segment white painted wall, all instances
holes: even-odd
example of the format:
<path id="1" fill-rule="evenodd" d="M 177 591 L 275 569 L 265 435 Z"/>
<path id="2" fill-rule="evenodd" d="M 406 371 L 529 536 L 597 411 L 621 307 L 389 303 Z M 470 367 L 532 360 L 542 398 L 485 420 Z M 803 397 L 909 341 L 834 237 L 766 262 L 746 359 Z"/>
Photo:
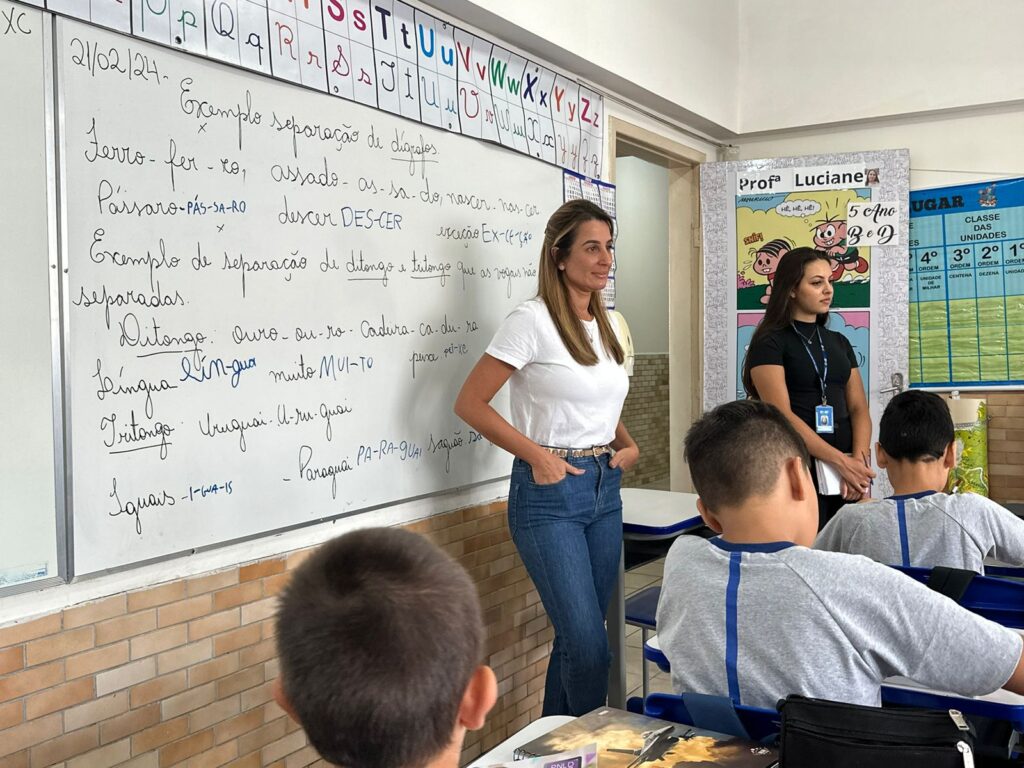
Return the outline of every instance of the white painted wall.
<path id="1" fill-rule="evenodd" d="M 1024 4 L 1018 0 L 987 0 L 978 4 L 954 0 L 860 0 L 856 4 L 839 6 L 817 0 L 786 0 L 782 3 L 740 0 L 738 101 L 740 134 L 971 106 L 1002 104 L 1024 99 L 1024 49 L 1020 34 L 1024 26 Z"/>
<path id="2" fill-rule="evenodd" d="M 618 235 L 616 245 L 616 307 L 628 321 L 636 354 L 667 354 L 669 349 L 668 306 L 669 281 L 668 260 L 668 210 L 669 170 L 637 157 L 618 157 L 616 161 L 617 211 Z"/>
<path id="3" fill-rule="evenodd" d="M 737 86 L 739 79 L 739 0 L 638 0 L 628 3 L 615 0 L 428 0 L 430 4 L 458 18 L 464 19 L 592 81 L 607 90 L 614 91 L 703 130 L 719 127 L 729 132 L 737 130 L 738 117 Z"/>
<path id="4" fill-rule="evenodd" d="M 911 153 L 911 188 L 915 189 L 984 180 L 1001 176 L 1024 176 L 1024 144 L 1019 140 L 1024 134 L 1024 107 L 1002 109 L 977 110 L 929 118 L 908 118 L 861 125 L 793 132 L 738 141 L 740 159 L 750 159 L 874 149 L 909 148 Z"/>
<path id="5" fill-rule="evenodd" d="M 613 0 L 430 0 L 430 4 L 483 28 L 631 100 L 717 137 L 976 107 L 1007 106 L 1024 99 L 1024 47 L 1019 40 L 1024 24 L 1024 1 L 1001 0 L 966 5 L 960 0 L 863 0 L 840 14 L 824 9 L 820 0 L 786 0 L 782 4 L 755 0 L 639 0 L 628 4 Z"/>

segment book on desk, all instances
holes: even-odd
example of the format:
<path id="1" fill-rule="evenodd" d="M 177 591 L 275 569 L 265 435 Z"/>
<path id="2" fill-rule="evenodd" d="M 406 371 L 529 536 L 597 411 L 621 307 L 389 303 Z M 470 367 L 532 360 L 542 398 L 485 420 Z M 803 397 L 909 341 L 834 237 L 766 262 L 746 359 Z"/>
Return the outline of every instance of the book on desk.
<path id="1" fill-rule="evenodd" d="M 566 752 L 597 743 L 599 768 L 673 768 L 677 765 L 694 766 L 728 766 L 738 768 L 767 768 L 776 764 L 778 758 L 777 749 L 741 739 L 620 710 L 602 707 L 561 726 L 547 734 L 519 747 L 515 752 L 516 759 Z"/>

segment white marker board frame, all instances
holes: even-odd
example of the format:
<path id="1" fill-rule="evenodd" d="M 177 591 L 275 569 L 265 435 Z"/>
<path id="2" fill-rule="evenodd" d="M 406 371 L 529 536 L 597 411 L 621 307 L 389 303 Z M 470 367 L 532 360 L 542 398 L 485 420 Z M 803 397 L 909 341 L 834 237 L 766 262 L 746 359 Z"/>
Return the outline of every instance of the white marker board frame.
<path id="1" fill-rule="evenodd" d="M 157 136 L 164 142 L 165 150 L 172 151 L 166 141 L 175 139 L 174 145 L 182 153 L 176 157 L 195 157 L 201 154 L 202 141 L 220 131 L 216 140 L 222 143 L 216 146 L 222 151 L 227 146 L 225 127 L 216 125 L 217 119 L 206 119 L 207 125 L 193 136 L 191 131 L 197 130 L 198 122 L 190 122 L 192 115 L 182 106 L 183 82 L 191 77 L 188 93 L 203 87 L 207 94 L 216 94 L 216 99 L 225 99 L 225 92 L 250 93 L 255 103 L 286 103 L 292 116 L 312 111 L 319 115 L 328 112 L 331 118 L 325 122 L 331 125 L 352 123 L 387 126 L 388 139 L 391 131 L 400 132 L 405 125 L 427 139 L 419 139 L 419 149 L 411 152 L 400 164 L 422 173 L 422 177 L 427 178 L 425 169 L 428 167 L 421 163 L 424 142 L 456 156 L 459 166 L 446 167 L 446 173 L 462 181 L 475 166 L 493 200 L 498 199 L 501 188 L 495 185 L 503 183 L 511 185 L 512 190 L 529 190 L 539 202 L 535 211 L 527 213 L 527 200 L 510 197 L 507 201 L 515 207 L 511 212 L 502 201 L 500 206 L 495 202 L 492 211 L 497 209 L 500 213 L 491 215 L 507 224 L 505 228 L 486 231 L 481 237 L 481 223 L 476 215 L 464 215 L 465 211 L 447 219 L 444 212 L 431 219 L 424 232 L 431 232 L 439 222 L 437 235 L 443 241 L 426 249 L 430 259 L 424 260 L 422 270 L 435 269 L 439 263 L 449 263 L 449 286 L 461 279 L 464 292 L 467 279 L 469 282 L 485 280 L 482 266 L 480 273 L 451 274 L 451 268 L 457 261 L 449 256 L 452 253 L 468 252 L 471 247 L 479 250 L 484 264 L 489 256 L 483 244 L 491 234 L 519 233 L 506 235 L 509 249 L 503 249 L 499 257 L 509 274 L 507 281 L 500 275 L 498 266 L 487 267 L 488 288 L 472 294 L 480 306 L 473 309 L 485 313 L 487 320 L 479 325 L 471 348 L 465 337 L 469 324 L 466 320 L 452 321 L 466 327 L 451 332 L 462 349 L 456 353 L 465 358 L 465 366 L 451 369 L 451 372 L 434 380 L 428 392 L 429 398 L 403 398 L 399 395 L 394 402 L 406 403 L 407 412 L 402 417 L 413 423 L 422 421 L 428 416 L 442 418 L 445 429 L 423 431 L 420 437 L 411 437 L 407 442 L 425 450 L 428 448 L 427 433 L 433 446 L 437 437 L 441 441 L 455 442 L 457 428 L 464 438 L 462 446 L 455 446 L 456 449 L 466 449 L 467 430 L 458 424 L 449 407 L 468 367 L 482 351 L 498 321 L 516 302 L 533 294 L 537 278 L 528 270 L 536 268 L 537 240 L 528 247 L 522 240 L 543 231 L 543 218 L 561 202 L 560 169 L 503 149 L 406 122 L 399 118 L 126 38 L 63 18 L 58 22 L 57 58 L 59 61 L 59 89 L 62 200 L 67 202 L 61 210 L 62 252 L 65 254 L 70 271 L 63 290 L 65 290 L 67 395 L 65 413 L 72 454 L 68 460 L 69 484 L 74 488 L 75 570 L 79 574 L 100 572 L 129 566 L 190 551 L 211 547 L 305 524 L 344 516 L 404 500 L 444 492 L 475 483 L 489 481 L 507 474 L 508 459 L 492 447 L 485 450 L 482 444 L 473 448 L 478 454 L 483 451 L 473 469 L 457 468 L 454 476 L 448 476 L 440 483 L 423 480 L 423 472 L 419 479 L 412 478 L 412 474 L 379 475 L 356 489 L 342 489 L 337 495 L 351 493 L 346 506 L 333 505 L 321 498 L 303 496 L 301 493 L 280 495 L 280 488 L 275 491 L 263 487 L 248 499 L 246 510 L 294 504 L 304 511 L 297 515 L 265 518 L 258 521 L 238 515 L 233 521 L 215 520 L 208 529 L 202 525 L 202 515 L 186 515 L 170 523 L 160 523 L 159 510 L 161 499 L 175 498 L 175 505 L 195 504 L 198 493 L 188 493 L 209 483 L 219 486 L 208 501 L 227 501 L 226 494 L 239 491 L 233 478 L 245 474 L 240 462 L 232 465 L 234 469 L 221 475 L 197 480 L 198 485 L 188 481 L 186 490 L 184 484 L 171 484 L 165 487 L 161 482 L 151 482 L 161 476 L 140 463 L 126 466 L 123 472 L 110 473 L 111 464 L 96 458 L 98 438 L 100 442 L 108 438 L 119 444 L 107 446 L 108 448 L 129 448 L 135 441 L 130 433 L 136 430 L 131 426 L 129 433 L 109 429 L 109 416 L 100 415 L 94 400 L 104 401 L 105 407 L 120 395 L 131 395 L 131 392 L 114 392 L 115 389 L 130 389 L 132 383 L 144 380 L 151 384 L 165 381 L 171 386 L 167 391 L 159 387 L 151 393 L 157 408 L 163 409 L 166 397 L 182 393 L 168 392 L 181 386 L 203 385 L 211 392 L 219 384 L 226 391 L 226 382 L 233 381 L 235 385 L 248 384 L 253 375 L 246 364 L 250 359 L 261 361 L 252 367 L 257 374 L 267 370 L 284 373 L 286 369 L 304 371 L 303 365 L 296 369 L 295 360 L 274 359 L 273 353 L 243 354 L 234 352 L 240 346 L 238 340 L 233 347 L 223 340 L 230 325 L 217 326 L 216 331 L 222 335 L 215 348 L 198 349 L 201 344 L 195 344 L 194 354 L 214 354 L 224 370 L 205 368 L 201 383 L 195 373 L 204 366 L 195 355 L 187 362 L 191 374 L 177 381 L 168 373 L 168 368 L 146 367 L 137 360 L 117 357 L 117 350 L 107 337 L 105 348 L 100 339 L 127 318 L 123 311 L 125 292 L 143 284 L 119 277 L 110 270 L 115 253 L 128 254 L 133 247 L 136 251 L 132 256 L 137 267 L 144 253 L 150 267 L 149 296 L 172 296 L 177 292 L 175 277 L 163 277 L 173 273 L 169 268 L 161 272 L 161 267 L 152 268 L 153 261 L 162 260 L 166 268 L 168 259 L 178 256 L 181 261 L 198 256 L 205 237 L 208 253 L 216 253 L 220 260 L 219 250 L 227 250 L 224 240 L 217 243 L 213 225 L 205 227 L 201 214 L 190 230 L 203 233 L 184 246 L 169 235 L 165 238 L 158 233 L 171 231 L 180 238 L 181 233 L 156 224 L 152 233 L 141 227 L 122 226 L 118 217 L 127 213 L 106 211 L 111 214 L 105 219 L 102 206 L 116 195 L 113 182 L 104 187 L 100 176 L 91 176 L 81 157 L 86 157 L 86 163 L 97 163 L 100 143 L 97 138 L 105 132 L 110 144 L 102 143 L 103 147 L 135 147 L 124 156 L 139 150 L 145 157 L 140 164 L 148 167 L 152 159 L 154 166 L 159 151 L 154 144 L 144 145 Z M 119 119 L 139 108 L 131 102 L 128 92 L 132 87 L 142 87 L 130 83 L 111 84 L 111 79 L 97 81 L 90 91 L 83 66 L 71 60 L 73 55 L 84 61 L 89 58 L 83 38 L 100 42 L 99 50 L 106 52 L 129 41 L 134 54 L 160 59 L 162 67 L 174 69 L 175 76 L 166 81 L 178 86 L 178 108 L 182 114 L 162 110 L 161 105 L 155 102 L 146 106 L 147 115 L 152 114 L 159 119 L 159 124 L 149 126 L 149 131 L 121 130 L 119 136 L 117 123 L 109 118 L 116 115 Z M 404 324 L 408 328 L 417 328 L 421 338 L 432 336 L 433 333 L 424 334 L 421 324 L 433 322 L 437 328 L 443 328 L 443 312 L 434 312 L 436 318 L 411 317 L 409 324 L 401 323 L 388 315 L 413 305 L 425 305 L 430 291 L 439 285 L 444 288 L 444 279 L 436 280 L 440 275 L 420 275 L 426 281 L 414 291 L 411 288 L 402 297 L 404 302 L 380 293 L 360 305 L 363 314 L 353 319 L 360 322 L 358 331 L 355 327 L 345 327 L 344 331 L 351 334 L 363 334 L 368 347 L 389 336 L 383 332 L 374 337 L 365 337 L 362 324 L 368 316 L 365 310 L 370 305 L 384 307 L 379 326 L 373 317 L 372 327 L 387 329 Z M 299 445 L 297 462 L 293 456 L 292 465 L 298 464 L 299 477 L 291 477 L 288 481 L 308 482 L 322 488 L 333 486 L 339 477 L 345 477 L 340 458 L 312 464 L 314 478 L 303 474 L 303 448 L 310 447 L 307 453 L 315 453 L 327 443 Z M 268 279 L 277 285 L 281 278 L 277 275 L 269 277 L 275 269 L 249 270 L 248 284 L 233 277 L 231 283 L 220 283 L 218 288 L 242 293 L 243 298 L 254 296 L 269 310 L 274 308 L 272 292 L 266 292 Z M 217 168 L 216 163 L 207 166 L 204 161 L 194 168 L 170 167 L 166 176 L 161 175 L 164 184 L 172 177 L 170 171 L 177 173 L 173 191 L 177 183 L 188 184 L 190 173 L 212 174 L 208 179 L 214 179 L 223 168 Z M 294 250 L 310 255 L 319 252 L 324 243 L 304 234 L 276 251 L 282 259 Z M 145 186 L 151 182 L 147 177 L 122 173 L 121 182 L 134 195 L 139 186 L 145 187 L 149 203 L 161 198 L 168 190 Z M 225 427 L 230 427 L 230 396 L 220 390 L 211 400 L 222 413 L 206 417 Z M 184 479 L 186 474 L 210 467 L 212 453 L 197 458 L 185 460 L 176 468 L 178 481 Z M 147 532 L 162 525 L 166 528 L 159 532 L 160 538 L 153 546 L 139 546 L 137 536 L 143 535 L 134 529 L 146 517 Z M 236 113 L 236 125 L 230 127 L 237 131 L 237 140 L 240 148 L 245 141 L 264 141 L 253 136 L 263 136 L 250 124 L 243 127 L 241 118 Z M 109 112 L 95 112 L 92 116 L 102 118 L 90 124 L 82 98 L 104 99 Z M 304 137 L 292 135 L 292 153 L 296 164 L 303 164 L 309 170 L 311 157 L 304 148 L 300 159 L 298 152 Z M 258 329 L 274 324 L 265 321 L 261 326 L 257 316 L 250 313 L 240 325 L 255 335 Z M 179 436 L 191 429 L 194 431 L 194 413 L 173 424 Z M 364 444 L 377 451 L 377 458 L 383 461 L 384 443 L 364 441 L 346 458 L 353 459 Z M 283 158 L 282 149 L 269 140 L 259 147 L 263 156 L 269 157 L 276 151 L 279 159 Z M 354 246 L 343 249 L 348 256 L 350 251 L 354 260 L 356 250 L 362 247 L 372 252 L 375 242 L 354 240 Z M 243 444 L 238 434 L 244 430 L 215 431 L 207 438 L 219 440 L 226 434 L 232 434 L 229 441 L 238 439 L 238 448 Z M 103 305 L 101 310 L 113 313 L 109 326 L 106 321 L 94 323 L 89 318 L 92 315 L 94 320 L 97 305 Z M 387 458 L 393 453 L 402 454 L 402 435 L 392 441 L 393 434 L 384 436 L 395 448 L 387 447 Z M 136 417 L 128 406 L 127 412 L 107 411 L 111 416 L 117 415 L 121 423 L 135 423 Z M 334 173 L 335 156 L 326 150 L 324 178 L 330 178 Z M 255 409 L 247 415 L 248 419 L 273 420 L 269 414 L 274 413 L 272 404 L 263 413 Z M 150 456 L 166 451 L 161 443 L 171 441 L 158 438 L 143 447 L 147 450 L 156 449 Z M 126 336 L 123 325 L 120 346 L 136 344 L 139 337 L 133 331 Z M 236 263 L 236 255 L 224 253 L 222 271 L 238 270 L 230 265 Z M 254 341 L 243 332 L 242 339 L 251 349 L 270 342 L 266 337 Z M 260 430 L 272 424 L 262 424 L 249 430 L 247 441 L 260 441 Z M 127 361 L 136 369 L 115 376 L 107 371 L 118 371 L 118 365 Z M 145 501 L 152 498 L 154 501 L 143 515 L 135 514 L 129 508 L 132 500 L 143 500 L 136 505 L 135 513 L 147 507 Z M 88 375 L 82 362 L 96 350 L 104 350 L 88 362 L 92 365 L 93 375 Z M 410 366 L 414 371 L 417 364 L 423 364 L 428 371 L 431 363 L 438 363 L 439 359 L 418 361 L 412 356 Z M 155 433 L 155 413 L 146 413 L 150 421 L 145 427 L 151 438 Z M 205 189 L 213 189 L 219 194 L 231 188 L 209 180 Z M 292 269 L 289 272 L 299 282 L 308 274 L 305 267 Z M 293 326 L 312 329 L 314 326 L 309 314 Z M 409 242 L 404 241 L 399 250 L 403 260 L 409 261 Z M 246 234 L 235 229 L 232 248 L 244 241 Z M 366 165 L 359 166 L 366 174 L 360 178 L 368 181 L 377 181 Z M 165 329 L 174 326 L 173 318 L 159 318 L 158 321 Z M 154 287 L 153 276 L 155 270 L 157 281 L 163 279 L 167 292 Z M 77 53 L 69 52 L 74 36 L 80 36 Z M 176 340 L 187 345 L 181 329 L 173 331 Z M 141 411 L 152 404 L 143 396 L 137 405 Z M 377 165 L 387 165 L 387 159 L 383 153 L 373 161 Z M 244 245 L 258 251 L 260 245 L 251 238 Z M 374 417 L 373 423 L 395 417 L 394 413 L 385 413 L 381 418 Z M 184 367 L 189 354 L 179 356 L 174 362 Z M 94 386 L 90 394 L 88 379 L 95 378 L 99 382 L 99 389 Z M 437 463 L 439 456 L 435 456 L 432 471 L 439 471 L 445 462 Z M 83 144 L 83 138 L 91 134 L 92 150 Z M 342 162 L 362 163 L 361 158 L 339 155 L 349 159 Z M 300 314 L 309 307 L 296 302 L 295 311 Z M 90 215 L 85 208 L 96 205 L 100 213 Z M 344 423 L 348 412 L 335 414 L 340 418 L 335 424 Z M 359 305 L 360 296 L 346 297 L 353 305 Z M 178 285 L 199 290 L 199 286 L 177 281 Z M 399 337 L 416 336 L 416 330 L 397 334 Z M 443 309 L 444 303 L 430 305 L 429 311 Z M 453 203 L 464 208 L 472 208 L 473 202 Z M 438 358 L 441 346 L 426 353 Z M 177 401 L 182 409 L 189 406 L 188 399 Z M 257 485 L 264 479 L 253 474 L 250 478 Z M 340 364 L 341 355 L 334 355 L 336 369 Z M 427 190 L 409 187 L 415 195 Z M 275 209 L 264 206 L 263 213 L 274 213 Z M 274 383 L 289 382 L 286 374 Z M 207 295 L 205 306 L 216 306 Z M 397 283 L 402 279 L 397 273 L 390 278 Z M 293 224 L 286 215 L 279 223 Z M 232 371 L 230 366 L 239 361 L 238 371 Z M 289 426 L 289 422 L 279 423 L 274 429 Z M 183 294 L 180 309 L 189 301 Z M 320 377 L 323 378 L 323 362 L 318 367 Z M 370 275 L 370 280 L 380 282 L 379 276 Z M 308 224 L 313 218 L 305 218 L 300 226 Z M 377 264 L 377 254 L 367 261 Z M 119 296 L 118 301 L 110 304 L 110 297 Z M 229 509 L 239 512 L 238 502 Z M 174 136 L 162 131 L 180 131 Z M 127 194 L 118 199 L 119 204 L 127 199 Z M 195 136 L 204 133 L 200 141 L 196 142 Z M 416 270 L 416 256 L 410 269 Z M 275 164 L 275 167 L 284 167 L 284 161 Z M 271 254 L 261 254 L 265 262 Z M 102 355 L 110 353 L 110 359 L 104 360 Z M 325 283 L 332 276 L 326 271 Z M 241 519 L 246 524 L 232 525 Z M 350 178 L 351 183 L 356 184 L 356 176 Z M 433 192 L 440 188 L 436 180 Z M 380 191 L 389 186 L 380 183 Z M 346 214 L 336 214 L 343 221 Z M 344 261 L 335 254 L 333 260 Z M 172 298 L 171 307 L 179 303 Z M 362 138 L 369 136 L 364 128 Z M 317 327 L 323 328 L 323 317 Z M 450 466 L 443 467 L 446 476 Z M 98 76 L 90 73 L 88 77 L 94 79 Z M 303 125 L 311 125 L 304 117 Z M 94 160 L 88 160 L 90 150 Z M 279 455 L 273 461 L 283 461 Z M 101 274 L 100 266 L 108 271 Z M 433 281 L 432 286 L 427 288 L 428 281 Z M 448 451 L 442 443 L 440 450 Z M 493 226 L 499 223 L 492 217 Z M 446 336 L 445 330 L 436 331 Z M 170 459 L 170 454 L 159 460 Z M 207 499 L 207 493 L 202 493 L 202 498 Z M 200 414 L 200 430 L 202 430 L 202 419 Z M 307 456 L 306 467 L 311 466 Z M 130 546 L 136 548 L 127 554 Z M 110 292 L 106 293 L 109 279 Z M 348 207 L 356 211 L 355 204 Z M 233 225 L 226 227 L 230 233 Z M 236 312 L 239 305 L 232 305 Z M 351 363 L 354 358 L 345 357 Z M 328 412 L 334 405 L 328 404 Z M 244 423 L 245 417 L 237 420 Z M 132 164 L 118 161 L 122 165 Z M 361 267 L 354 272 L 360 274 Z M 370 429 L 362 422 L 364 429 Z"/>
<path id="2" fill-rule="evenodd" d="M 0 342 L 0 353 L 15 373 L 0 381 L 5 439 L 0 448 L 0 595 L 29 591 L 61 583 L 67 576 L 59 313 L 59 267 L 57 256 L 53 78 L 52 19 L 48 13 L 0 1 L 5 21 L 0 40 L 0 70 L 21 76 L 6 79 L 0 87 L 6 104 L 20 106 L 9 110 L 4 119 L 4 146 L 0 148 L 0 162 L 11 197 L 0 214 L 0 242 L 8 298 L 0 309 L 4 332 Z"/>

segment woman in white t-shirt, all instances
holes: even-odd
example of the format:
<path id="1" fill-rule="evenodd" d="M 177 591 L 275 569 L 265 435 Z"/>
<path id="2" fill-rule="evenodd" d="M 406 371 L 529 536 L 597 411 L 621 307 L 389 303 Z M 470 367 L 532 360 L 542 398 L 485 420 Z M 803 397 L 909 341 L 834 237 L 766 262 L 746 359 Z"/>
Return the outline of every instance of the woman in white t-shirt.
<path id="1" fill-rule="evenodd" d="M 609 654 L 604 617 L 617 575 L 622 539 L 621 472 L 637 462 L 639 450 L 619 418 L 628 387 L 623 350 L 604 307 L 601 293 L 607 283 L 613 252 L 612 220 L 602 209 L 584 200 L 567 202 L 553 214 L 546 227 L 539 268 L 539 295 L 516 308 L 505 320 L 463 386 L 455 406 L 456 413 L 482 435 L 514 455 L 508 505 L 509 530 L 556 632 L 548 669 L 542 715 L 581 715 L 606 703 Z M 489 403 L 506 381 L 510 381 L 511 425 Z"/>

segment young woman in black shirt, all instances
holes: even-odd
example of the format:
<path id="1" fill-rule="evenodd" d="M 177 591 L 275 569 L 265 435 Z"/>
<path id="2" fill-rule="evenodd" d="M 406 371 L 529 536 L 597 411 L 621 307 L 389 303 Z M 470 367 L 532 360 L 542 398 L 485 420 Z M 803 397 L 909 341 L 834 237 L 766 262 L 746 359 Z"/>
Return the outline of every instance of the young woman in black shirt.
<path id="1" fill-rule="evenodd" d="M 773 404 L 795 425 L 813 459 L 830 463 L 843 479 L 841 496 L 819 496 L 819 529 L 847 502 L 858 500 L 868 493 L 873 472 L 870 468 L 871 423 L 868 405 L 855 354 L 846 336 L 826 328 L 833 294 L 830 260 L 825 253 L 804 246 L 786 253 L 777 265 L 772 292 L 764 317 L 752 337 L 744 363 L 743 382 L 748 395 Z"/>

